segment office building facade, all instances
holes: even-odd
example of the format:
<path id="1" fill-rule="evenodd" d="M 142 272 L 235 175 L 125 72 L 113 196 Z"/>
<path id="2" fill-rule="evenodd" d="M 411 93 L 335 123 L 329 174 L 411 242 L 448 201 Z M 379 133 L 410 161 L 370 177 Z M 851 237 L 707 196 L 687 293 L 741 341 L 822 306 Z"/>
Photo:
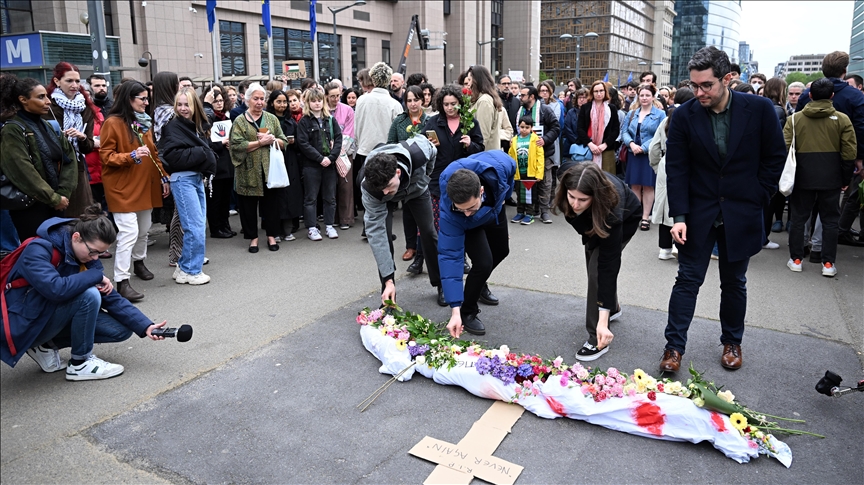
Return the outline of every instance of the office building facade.
<path id="1" fill-rule="evenodd" d="M 742 9 L 740 0 L 731 1 L 709 0 L 677 0 L 675 7 L 677 14 L 674 21 L 671 68 L 671 82 L 676 83 L 689 78 L 688 63 L 693 54 L 700 49 L 707 46 L 714 46 L 726 52 L 733 63 L 739 62 L 739 41 Z"/>

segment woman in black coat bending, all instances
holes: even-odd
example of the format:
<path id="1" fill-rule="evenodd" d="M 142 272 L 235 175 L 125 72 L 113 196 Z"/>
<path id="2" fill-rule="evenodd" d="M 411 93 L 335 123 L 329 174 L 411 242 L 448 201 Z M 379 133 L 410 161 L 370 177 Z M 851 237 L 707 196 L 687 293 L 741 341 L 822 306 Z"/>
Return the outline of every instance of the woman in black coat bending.
<path id="1" fill-rule="evenodd" d="M 632 191 L 615 175 L 602 171 L 595 163 L 583 162 L 567 170 L 558 185 L 554 203 L 555 210 L 563 213 L 567 222 L 582 236 L 588 275 L 588 290 L 586 300 L 586 326 L 589 335 L 588 339 L 576 355 L 576 360 L 592 362 L 608 351 L 613 335 L 609 330 L 609 322 L 622 315 L 617 296 L 617 280 L 621 265 L 622 251 L 637 230 L 642 214 L 641 203 Z"/>

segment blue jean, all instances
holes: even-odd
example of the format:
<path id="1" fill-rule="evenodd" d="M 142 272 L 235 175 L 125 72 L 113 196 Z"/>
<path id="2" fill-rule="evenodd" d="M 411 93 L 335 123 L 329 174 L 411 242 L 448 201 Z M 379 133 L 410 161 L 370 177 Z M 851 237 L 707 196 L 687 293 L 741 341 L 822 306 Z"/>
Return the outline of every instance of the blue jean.
<path id="1" fill-rule="evenodd" d="M 76 297 L 57 306 L 55 311 L 34 342 L 34 346 L 41 345 L 56 337 L 60 340 L 68 340 L 68 344 L 71 346 L 72 358 L 78 360 L 86 360 L 92 352 L 97 321 L 100 314 L 101 300 L 101 295 L 95 287 L 91 287 Z"/>
<path id="2" fill-rule="evenodd" d="M 10 252 L 15 250 L 20 244 L 16 230 L 8 210 L 2 210 L 0 213 L 0 250 Z"/>
<path id="3" fill-rule="evenodd" d="M 721 343 L 740 345 L 743 337 L 747 298 L 746 293 L 746 273 L 749 263 L 749 258 L 739 261 L 729 262 L 725 234 L 725 226 L 710 228 L 707 241 L 700 245 L 680 245 L 678 255 L 679 269 L 669 302 L 667 326 L 665 330 L 666 349 L 676 350 L 684 355 L 687 338 L 687 333 L 695 311 L 696 300 L 710 262 L 710 255 L 716 241 L 719 252 L 718 264 L 721 292 L 719 315 L 721 324 Z"/>
<path id="4" fill-rule="evenodd" d="M 176 208 L 184 231 L 183 236 L 183 249 L 178 262 L 180 269 L 190 275 L 196 275 L 202 272 L 205 253 L 206 200 L 203 183 L 203 177 L 199 172 L 193 175 L 180 176 L 170 182 Z"/>

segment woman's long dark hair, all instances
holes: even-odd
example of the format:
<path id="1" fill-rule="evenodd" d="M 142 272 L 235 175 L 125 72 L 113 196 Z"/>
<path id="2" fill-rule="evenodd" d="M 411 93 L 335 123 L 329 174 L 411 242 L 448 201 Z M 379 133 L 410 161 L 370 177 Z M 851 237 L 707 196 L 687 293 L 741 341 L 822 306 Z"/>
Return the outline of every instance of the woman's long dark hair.
<path id="1" fill-rule="evenodd" d="M 618 192 L 601 169 L 595 163 L 588 161 L 576 165 L 566 171 L 560 181 L 555 197 L 553 209 L 556 213 L 560 211 L 568 218 L 577 216 L 568 200 L 568 190 L 575 190 L 592 197 L 592 203 L 588 209 L 591 213 L 593 228 L 585 233 L 589 236 L 597 236 L 604 239 L 609 236 L 608 230 L 610 226 L 607 221 L 608 217 L 616 208 L 620 200 Z"/>
<path id="2" fill-rule="evenodd" d="M 153 97 L 150 104 L 154 109 L 161 105 L 169 105 L 173 106 L 176 95 L 179 90 L 179 80 L 177 74 L 173 72 L 163 71 L 156 74 L 153 79 Z"/>
<path id="3" fill-rule="evenodd" d="M 114 94 L 114 103 L 109 113 L 109 117 L 115 116 L 121 118 L 126 126 L 131 139 L 134 143 L 135 137 L 130 125 L 136 120 L 136 113 L 132 107 L 131 103 L 134 98 L 142 93 L 149 93 L 145 85 L 137 81 L 127 81 L 119 86 Z"/>
<path id="4" fill-rule="evenodd" d="M 270 113 L 276 115 L 275 107 L 274 105 L 276 100 L 280 95 L 285 96 L 286 100 L 286 105 L 285 112 L 283 112 L 283 117 L 291 112 L 287 102 L 288 101 L 288 97 L 286 93 L 280 90 L 275 90 L 270 92 L 267 102 L 265 110 Z"/>
<path id="5" fill-rule="evenodd" d="M 492 98 L 494 105 L 496 111 L 500 111 L 503 105 L 498 94 L 494 79 L 488 69 L 483 66 L 477 65 L 473 65 L 467 72 L 471 74 L 474 84 L 471 97 L 472 103 L 476 103 L 477 99 L 483 94 L 488 94 Z"/>
<path id="6" fill-rule="evenodd" d="M 443 100 L 445 96 L 454 96 L 461 105 L 462 99 L 462 86 L 455 84 L 447 84 L 440 88 L 433 99 L 432 104 L 433 110 L 446 117 L 443 107 Z"/>

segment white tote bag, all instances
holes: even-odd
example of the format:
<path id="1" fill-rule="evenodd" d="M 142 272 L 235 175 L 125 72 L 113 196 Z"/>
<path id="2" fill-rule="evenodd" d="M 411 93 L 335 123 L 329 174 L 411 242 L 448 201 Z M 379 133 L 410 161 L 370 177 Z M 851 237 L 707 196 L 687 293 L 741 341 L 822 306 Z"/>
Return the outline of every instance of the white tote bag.
<path id="1" fill-rule="evenodd" d="M 267 178 L 267 187 L 270 189 L 288 187 L 290 184 L 284 159 L 284 155 L 278 147 L 277 143 L 273 143 L 270 147 L 270 160 Z"/>
<path id="2" fill-rule="evenodd" d="M 794 186 L 796 167 L 797 166 L 795 148 L 795 117 L 793 114 L 792 119 L 792 127 L 793 135 L 792 142 L 790 146 L 786 161 L 779 183 L 779 191 L 785 196 L 790 195 Z"/>

